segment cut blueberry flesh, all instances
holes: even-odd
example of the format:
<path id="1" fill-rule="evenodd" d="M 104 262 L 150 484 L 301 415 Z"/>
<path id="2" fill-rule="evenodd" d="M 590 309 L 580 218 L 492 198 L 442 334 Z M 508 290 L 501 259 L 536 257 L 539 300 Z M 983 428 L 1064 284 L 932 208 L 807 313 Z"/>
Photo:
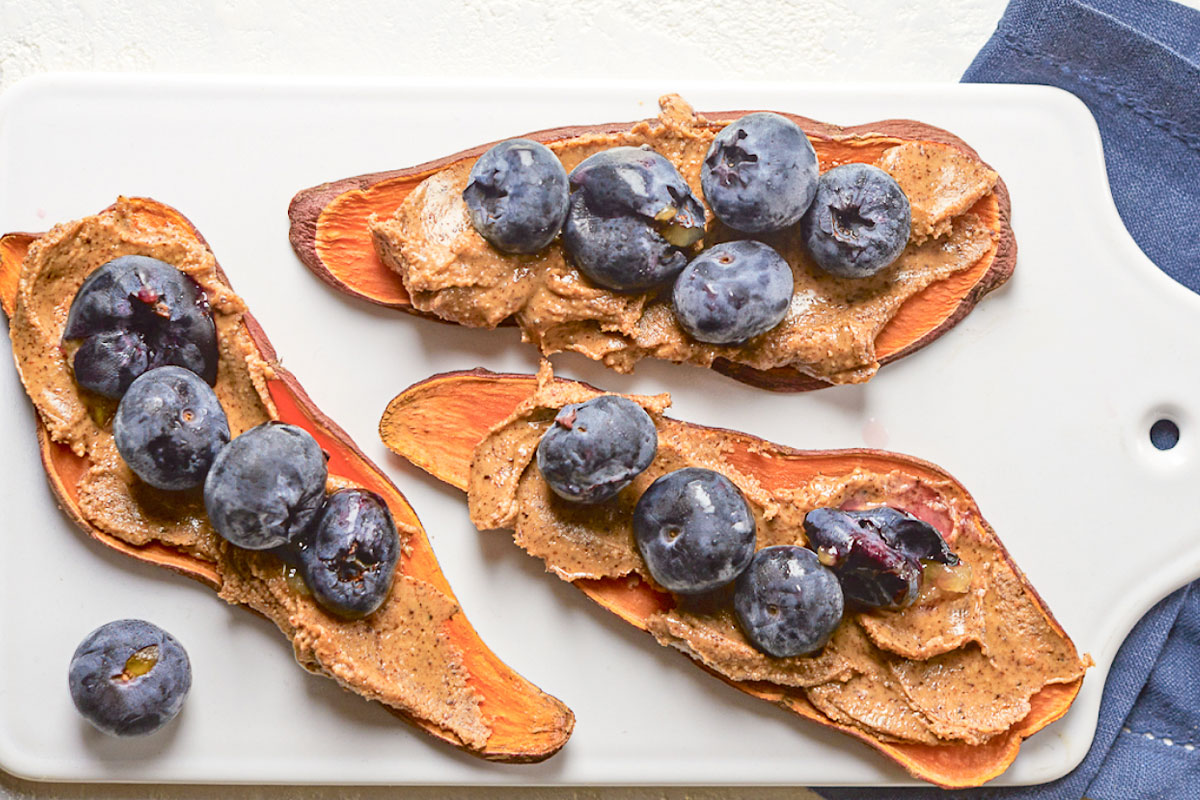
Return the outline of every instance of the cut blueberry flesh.
<path id="1" fill-rule="evenodd" d="M 754 554 L 756 526 L 752 512 L 742 493 L 728 478 L 712 470 L 688 467 L 663 475 L 651 484 L 634 507 L 633 528 L 638 548 L 653 579 L 669 591 L 680 594 L 698 594 L 729 584 L 746 568 Z"/>
<path id="2" fill-rule="evenodd" d="M 301 428 L 280 422 L 267 422 L 250 429 L 233 439 L 216 457 L 204 483 L 204 501 L 209 518 L 218 533 L 234 545 L 251 550 L 269 549 L 297 540 L 304 535 L 324 502 L 327 471 L 325 455 L 313 437 Z"/>
<path id="3" fill-rule="evenodd" d="M 678 248 L 692 245 L 704 235 L 705 209 L 670 160 L 648 148 L 618 147 L 596 153 L 579 164 L 569 175 L 571 202 L 563 232 L 564 244 L 577 267 L 595 283 L 619 291 L 643 290 L 669 281 L 686 265 L 686 257 Z"/>
<path id="4" fill-rule="evenodd" d="M 787 262 L 771 246 L 752 240 L 721 243 L 707 249 L 693 259 L 677 278 L 672 293 L 673 307 L 680 326 L 693 338 L 702 342 L 725 345 L 744 342 L 775 327 L 786 317 L 793 292 L 793 274 Z"/>
<path id="5" fill-rule="evenodd" d="M 653 422 L 642 406 L 617 395 L 603 395 L 581 403 L 563 406 L 539 442 L 536 458 L 538 469 L 554 493 L 571 502 L 590 504 L 602 502 L 613 497 L 651 464 L 657 450 L 657 433 Z"/>
<path id="6" fill-rule="evenodd" d="M 890 541 L 911 540 L 914 553 L 931 550 L 925 531 L 913 536 L 914 527 L 907 520 L 919 521 L 902 514 L 903 521 L 877 509 L 866 512 L 847 512 L 831 508 L 820 508 L 809 511 L 804 520 L 804 527 L 811 548 L 816 550 L 822 562 L 833 569 L 841 582 L 845 597 L 864 606 L 897 610 L 911 605 L 919 592 L 922 569 L 921 560 Z M 957 558 L 947 550 L 948 560 L 942 563 L 957 564 Z"/>
<path id="7" fill-rule="evenodd" d="M 899 185 L 887 172 L 868 164 L 850 163 L 829 170 L 820 177 L 814 201 L 802 220 L 802 238 L 810 255 L 820 268 L 833 275 L 849 278 L 864 278 L 875 274 L 894 262 L 905 248 L 911 232 L 911 208 L 907 197 Z"/>
<path id="8" fill-rule="evenodd" d="M 730 228 L 749 233 L 762 233 L 781 230 L 798 222 L 812 203 L 819 178 L 818 160 L 814 148 L 799 126 L 782 116 L 767 111 L 744 116 L 722 129 L 713 140 L 702 166 L 701 183 L 705 198 L 714 215 Z"/>
<path id="9" fill-rule="evenodd" d="M 333 614 L 353 619 L 369 615 L 380 607 L 390 591 L 400 551 L 400 539 L 390 511 L 381 497 L 375 493 L 359 489 L 345 489 L 333 493 L 327 497 L 312 531 L 300 553 L 300 560 L 307 585 L 320 606 Z"/>
<path id="10" fill-rule="evenodd" d="M 822 564 L 811 550 L 793 545 L 780 545 L 760 549 L 737 581 L 734 594 L 734 609 L 743 632 L 758 650 L 776 657 L 791 657 L 813 653 L 825 645 L 842 619 L 844 608 L 843 591 L 836 576 Z"/>
<path id="11" fill-rule="evenodd" d="M 72 362 L 77 382 L 86 389 L 118 399 L 139 374 L 159 366 L 174 365 L 193 371 L 211 385 L 215 383 L 218 364 L 216 332 L 206 294 L 194 280 L 171 265 L 157 259 L 143 256 L 123 256 L 106 263 L 86 278 L 72 302 L 63 336 L 64 340 L 82 340 Z"/>
<path id="12" fill-rule="evenodd" d="M 566 217 L 568 200 L 567 174 L 558 158 L 545 145 L 526 139 L 512 139 L 497 144 L 484 153 L 473 165 L 467 185 L 462 194 L 473 227 L 496 248 L 507 253 L 535 253 L 546 247 L 557 235 Z"/>
<path id="13" fill-rule="evenodd" d="M 188 693 L 191 683 L 191 667 L 186 651 L 172 635 L 144 620 L 126 619 L 108 623 L 93 631 L 80 643 L 70 662 L 68 678 L 70 695 L 79 713 L 100 731 L 115 736 L 135 736 L 148 734 L 162 727 L 177 715 Z"/>
<path id="14" fill-rule="evenodd" d="M 144 373 L 133 381 L 119 403 L 113 421 L 113 435 L 118 452 L 137 476 L 146 483 L 160 489 L 174 491 L 193 488 L 202 484 L 217 454 L 231 439 L 226 416 L 212 388 L 191 371 L 179 367 L 165 366 Z"/>

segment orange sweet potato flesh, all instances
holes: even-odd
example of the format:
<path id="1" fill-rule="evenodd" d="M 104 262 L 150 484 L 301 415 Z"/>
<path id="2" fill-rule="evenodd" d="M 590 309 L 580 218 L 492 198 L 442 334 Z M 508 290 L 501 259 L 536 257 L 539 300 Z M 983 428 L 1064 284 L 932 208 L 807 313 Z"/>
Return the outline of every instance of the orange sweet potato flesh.
<path id="1" fill-rule="evenodd" d="M 490 428 L 506 419 L 537 388 L 534 376 L 474 371 L 440 374 L 408 388 L 390 402 L 380 422 L 381 437 L 390 449 L 443 481 L 466 491 L 474 448 Z M 1022 740 L 1064 715 L 1079 691 L 1082 679 L 1068 683 L 1047 685 L 1031 698 L 1031 710 L 1025 718 L 1007 732 L 981 745 L 951 744 L 933 745 L 880 742 L 858 729 L 835 723 L 810 704 L 801 690 L 764 683 L 740 682 L 716 675 L 734 688 L 775 704 L 801 716 L 852 735 L 898 763 L 916 777 L 947 788 L 975 787 L 1001 774 L 1015 758 Z M 798 485 L 821 473 L 842 474 L 859 467 L 882 471 L 898 469 L 928 480 L 953 479 L 934 464 L 900 454 L 868 449 L 801 451 L 773 444 L 742 433 L 725 431 L 732 449 L 728 457 L 739 470 L 754 475 L 767 489 Z M 655 590 L 635 576 L 631 578 L 575 580 L 573 584 L 601 606 L 644 631 L 650 614 L 673 607 L 671 595 Z M 1066 635 L 1027 581 L 1025 585 L 1055 630 Z"/>
<path id="2" fill-rule="evenodd" d="M 487 648 L 461 610 L 448 619 L 442 631 L 461 652 L 469 684 L 479 695 L 481 712 L 492 733 L 482 749 L 467 748 L 456 735 L 432 722 L 388 709 L 440 739 L 484 759 L 508 762 L 538 762 L 554 754 L 565 744 L 573 728 L 574 714 L 562 703 L 524 679 Z M 430 583 L 453 600 L 453 596 L 416 514 L 403 495 L 373 463 L 362 453 L 343 430 L 317 408 L 291 373 L 277 365 L 276 353 L 255 319 L 248 312 L 243 319 L 264 360 L 274 365 L 275 378 L 268 380 L 268 389 L 282 420 L 309 431 L 329 455 L 328 471 L 382 495 L 397 521 L 417 531 L 408 541 L 409 552 L 402 556 L 401 572 Z M 77 457 L 68 447 L 52 442 L 40 423 L 37 432 L 42 461 L 52 488 L 63 510 L 83 531 L 105 545 L 142 561 L 162 566 L 218 589 L 223 578 L 213 564 L 162 544 L 132 545 L 101 531 L 89 523 L 80 510 L 77 485 L 88 465 L 85 458 Z M 37 234 L 15 233 L 0 237 L 0 300 L 6 315 L 12 315 L 21 263 Z M 203 238 L 177 210 L 152 200 L 133 198 L 146 226 L 184 227 L 203 242 Z"/>
<path id="3" fill-rule="evenodd" d="M 494 142 L 413 167 L 348 178 L 303 190 L 294 197 L 289 208 L 291 244 L 301 261 L 323 281 L 343 292 L 371 302 L 415 313 L 399 276 L 384 265 L 375 252 L 366 222 L 373 213 L 388 218 L 413 188 L 430 175 L 461 160 L 475 159 Z M 881 366 L 926 346 L 959 322 L 984 295 L 1006 282 L 1016 264 L 1016 245 L 1010 222 L 1010 198 L 1003 180 L 999 180 L 993 192 L 984 196 L 970 210 L 999 235 L 993 248 L 971 267 L 931 285 L 908 300 L 875 339 L 876 354 Z M 822 171 L 849 162 L 874 162 L 886 149 L 908 141 L 926 141 L 950 145 L 978 159 L 977 153 L 959 138 L 942 129 L 912 120 L 888 120 L 843 128 L 796 115 L 784 114 L 803 128 L 815 147 Z M 759 370 L 718 358 L 712 368 L 745 383 L 774 391 L 795 392 L 826 387 L 827 383 L 789 368 Z M 635 123 L 608 123 L 603 125 L 563 127 L 523 135 L 544 144 L 590 133 L 610 133 L 629 130 Z M 719 129 L 750 111 L 703 113 L 712 128 Z"/>

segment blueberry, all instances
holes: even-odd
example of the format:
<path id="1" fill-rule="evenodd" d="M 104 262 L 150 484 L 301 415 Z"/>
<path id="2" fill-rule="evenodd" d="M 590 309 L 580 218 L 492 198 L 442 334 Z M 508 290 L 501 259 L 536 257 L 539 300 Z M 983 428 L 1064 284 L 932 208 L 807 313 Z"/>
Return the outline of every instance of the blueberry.
<path id="1" fill-rule="evenodd" d="M 781 230 L 798 222 L 813 201 L 819 176 L 818 163 L 814 148 L 802 130 L 790 120 L 769 111 L 746 115 L 725 127 L 714 138 L 702 166 L 701 181 L 705 198 L 716 217 L 731 228 L 748 233 L 762 233 Z"/>
<path id="2" fill-rule="evenodd" d="M 705 209 L 671 162 L 650 148 L 618 147 L 596 153 L 583 161 L 570 174 L 570 206 L 563 232 L 563 242 L 579 270 L 598 285 L 618 291 L 645 290 L 670 281 L 684 268 L 688 258 L 680 248 L 696 243 L 704 234 Z"/>
<path id="3" fill-rule="evenodd" d="M 850 163 L 828 170 L 819 180 L 815 199 L 802 221 L 802 238 L 810 254 L 819 267 L 833 275 L 849 278 L 870 277 L 894 262 L 904 249 L 910 236 L 911 210 L 908 199 L 899 185 L 887 172 L 868 164 Z"/>
<path id="4" fill-rule="evenodd" d="M 695 340 L 714 344 L 733 344 L 743 342 L 776 327 L 787 314 L 793 291 L 793 274 L 787 262 L 770 246 L 753 240 L 724 242 L 705 250 L 688 264 L 675 282 L 673 293 L 674 310 L 680 326 Z"/>
<path id="5" fill-rule="evenodd" d="M 835 575 L 821 563 L 811 550 L 793 545 L 780 545 L 763 548 L 756 553 L 748 567 L 737 580 L 734 596 L 734 608 L 743 632 L 757 649 L 774 657 L 793 657 L 815 652 L 825 645 L 842 619 L 844 607 L 843 591 Z"/>
<path id="6" fill-rule="evenodd" d="M 206 294 L 193 279 L 161 260 L 143 256 L 123 256 L 108 262 L 87 276 L 72 302 L 63 336 L 64 340 L 83 340 L 72 361 L 76 379 L 83 387 L 107 397 L 119 398 L 137 376 L 158 366 L 175 365 L 191 370 L 211 385 L 215 383 L 218 364 L 216 332 Z"/>
<path id="7" fill-rule="evenodd" d="M 298 539 L 306 532 L 322 505 L 327 477 L 326 457 L 314 438 L 301 428 L 280 422 L 267 422 L 242 433 L 222 449 L 215 459 L 204 484 L 204 499 L 209 518 L 218 533 L 233 544 L 251 550 L 269 549 Z"/>
<path id="8" fill-rule="evenodd" d="M 823 564 L 832 568 L 839 578 L 846 598 L 865 606 L 898 609 L 910 606 L 918 594 L 921 572 L 919 563 L 889 546 L 876 529 L 869 525 L 864 525 L 850 513 L 831 508 L 819 508 L 808 512 L 803 523 L 810 547 L 817 551 Z"/>
<path id="9" fill-rule="evenodd" d="M 113 422 L 113 433 L 117 450 L 136 475 L 149 485 L 166 490 L 182 490 L 198 486 L 203 482 L 217 454 L 231 439 L 226 416 L 213 390 L 194 373 L 181 367 L 163 366 L 146 372 L 133 381 L 119 403 Z"/>
<path id="10" fill-rule="evenodd" d="M 467 186 L 462 193 L 473 227 L 498 250 L 510 253 L 534 253 L 546 247 L 557 235 L 566 217 L 568 196 L 566 172 L 558 158 L 544 145 L 527 139 L 512 139 L 497 144 L 484 153 L 473 165 Z"/>
<path id="11" fill-rule="evenodd" d="M 305 580 L 314 597 L 323 608 L 342 617 L 354 619 L 369 615 L 382 605 L 390 589 L 400 551 L 400 539 L 390 511 L 381 497 L 375 493 L 359 489 L 344 489 L 328 495 L 315 525 L 300 554 Z"/>
<path id="12" fill-rule="evenodd" d="M 564 406 L 556 416 L 553 424 L 543 435 L 537 448 L 537 466 L 550 488 L 559 496 L 569 501 L 589 504 L 602 502 L 613 497 L 651 464 L 657 449 L 657 433 L 651 418 L 641 406 L 625 398 L 614 395 L 603 395 L 581 403 Z"/>
<path id="13" fill-rule="evenodd" d="M 135 736 L 147 734 L 159 729 L 177 715 L 191 687 L 191 666 L 185 650 L 172 635 L 148 622 L 132 618 L 108 623 L 93 631 L 81 642 L 71 659 L 68 678 L 71 697 L 79 713 L 102 732 L 116 736 Z"/>
<path id="14" fill-rule="evenodd" d="M 754 554 L 756 526 L 752 512 L 740 490 L 726 477 L 712 470 L 688 467 L 666 474 L 654 481 L 639 500 L 634 509 L 633 526 L 638 547 L 654 580 L 671 592 L 695 595 L 727 584 L 746 568 Z"/>
<path id="15" fill-rule="evenodd" d="M 867 510 L 846 512 L 862 526 L 870 527 L 877 531 L 889 545 L 907 557 L 919 561 L 934 561 L 952 566 L 959 563 L 959 558 L 949 548 L 939 531 L 930 524 L 896 508 L 883 506 Z"/>
<path id="16" fill-rule="evenodd" d="M 89 336 L 83 340 L 73 359 L 73 367 L 76 380 L 80 385 L 106 397 L 119 398 L 136 378 L 148 370 L 150 362 L 150 349 L 141 335 L 125 331 L 109 331 Z"/>

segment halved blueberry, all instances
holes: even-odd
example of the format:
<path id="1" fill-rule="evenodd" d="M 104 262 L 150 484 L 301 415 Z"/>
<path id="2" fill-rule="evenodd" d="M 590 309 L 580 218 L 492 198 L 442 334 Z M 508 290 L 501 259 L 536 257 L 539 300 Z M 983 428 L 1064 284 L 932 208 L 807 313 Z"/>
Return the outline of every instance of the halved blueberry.
<path id="1" fill-rule="evenodd" d="M 820 508 L 809 511 L 804 520 L 804 527 L 811 548 L 817 551 L 820 560 L 837 574 L 846 597 L 862 605 L 897 610 L 911 605 L 919 593 L 923 559 L 954 566 L 959 560 L 948 548 L 938 531 L 927 523 L 893 508 L 883 507 L 863 511 L 843 511 L 832 508 Z"/>

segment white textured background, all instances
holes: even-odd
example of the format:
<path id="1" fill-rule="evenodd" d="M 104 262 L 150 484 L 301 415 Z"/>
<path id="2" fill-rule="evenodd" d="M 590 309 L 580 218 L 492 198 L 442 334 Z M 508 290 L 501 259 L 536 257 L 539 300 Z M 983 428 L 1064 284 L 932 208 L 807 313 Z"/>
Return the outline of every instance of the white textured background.
<path id="1" fill-rule="evenodd" d="M 352 2 L 290 0 L 209 0 L 205 2 L 65 0 L 0 0 L 0 91 L 27 76 L 46 71 L 72 70 L 363 76 L 624 79 L 757 79 L 779 81 L 956 81 L 993 30 L 1006 0 L 742 0 L 647 0 L 533 2 L 518 0 L 383 0 Z M 529 800 L 564 797 L 576 800 L 706 800 L 812 798 L 813 794 L 791 789 L 736 790 L 628 789 L 558 791 L 551 789 L 321 789 L 49 785 L 26 783 L 0 772 L 0 800 L 123 800 L 127 798 L 273 800 L 334 796 L 355 800 L 406 798 Z"/>

